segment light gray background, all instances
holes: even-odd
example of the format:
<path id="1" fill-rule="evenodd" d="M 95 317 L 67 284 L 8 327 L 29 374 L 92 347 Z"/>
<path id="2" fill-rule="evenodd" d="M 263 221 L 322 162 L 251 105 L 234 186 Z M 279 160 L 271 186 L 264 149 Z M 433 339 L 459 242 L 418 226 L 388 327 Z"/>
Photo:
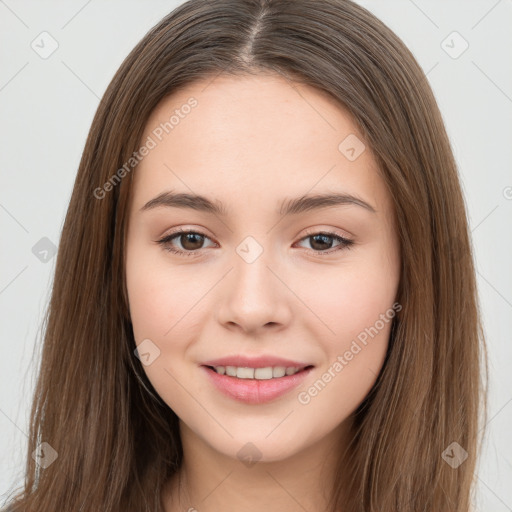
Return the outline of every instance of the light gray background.
<path id="1" fill-rule="evenodd" d="M 0 116 L 1 166 L 0 207 L 1 232 L 0 289 L 0 490 L 2 496 L 21 483 L 30 401 L 34 383 L 42 315 L 48 300 L 55 261 L 48 252 L 46 264 L 31 249 L 44 237 L 57 245 L 83 146 L 99 99 L 123 59 L 149 28 L 182 1 L 146 1 L 94 0 L 52 1 L 0 0 Z M 493 512 L 512 511 L 512 373 L 509 368 L 512 361 L 512 244 L 511 229 L 512 207 L 512 0 L 447 1 L 407 0 L 386 1 L 375 0 L 359 2 L 377 15 L 404 40 L 425 71 L 441 108 L 461 174 L 468 208 L 478 271 L 478 282 L 490 356 L 490 396 L 489 431 L 478 475 L 477 510 Z M 45 30 L 59 43 L 56 51 L 44 60 L 30 45 Z M 470 46 L 456 59 L 445 51 L 458 52 L 463 42 L 452 34 L 456 30 Z"/>

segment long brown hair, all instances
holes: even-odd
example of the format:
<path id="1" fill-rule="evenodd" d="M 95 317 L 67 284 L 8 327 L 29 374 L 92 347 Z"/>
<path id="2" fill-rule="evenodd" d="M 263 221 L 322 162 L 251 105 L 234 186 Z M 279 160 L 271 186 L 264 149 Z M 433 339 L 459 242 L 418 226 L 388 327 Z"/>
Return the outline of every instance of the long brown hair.
<path id="1" fill-rule="evenodd" d="M 486 404 L 482 362 L 487 363 L 467 218 L 456 165 L 439 109 L 422 69 L 400 39 L 370 12 L 348 0 L 189 0 L 177 8 L 150 30 L 123 62 L 101 100 L 87 139 L 61 235 L 51 300 L 46 315 L 41 365 L 32 408 L 24 488 L 15 497 L 13 510 L 28 512 L 119 512 L 162 511 L 160 493 L 165 482 L 179 469 L 183 456 L 176 414 L 157 396 L 133 352 L 135 347 L 125 287 L 124 252 L 128 201 L 133 180 L 126 176 L 110 187 L 105 186 L 137 151 L 149 115 L 164 97 L 197 80 L 225 73 L 236 75 L 274 73 L 328 92 L 352 113 L 373 153 L 394 202 L 403 261 L 397 299 L 403 308 L 394 320 L 386 361 L 374 387 L 354 414 L 354 433 L 345 467 L 338 467 L 336 488 L 332 489 L 332 509 L 348 512 L 444 511 L 468 512 L 480 448 L 479 419 Z M 43 468 L 31 455 L 46 441 L 58 455 L 54 463 Z M 448 462 L 456 455 L 460 460 L 468 456 L 458 467 Z"/>

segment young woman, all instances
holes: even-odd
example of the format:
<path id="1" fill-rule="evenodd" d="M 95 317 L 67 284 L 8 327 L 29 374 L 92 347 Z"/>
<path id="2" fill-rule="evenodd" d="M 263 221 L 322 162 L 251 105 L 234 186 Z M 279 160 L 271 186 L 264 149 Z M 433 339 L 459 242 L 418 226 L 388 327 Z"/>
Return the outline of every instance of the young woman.
<path id="1" fill-rule="evenodd" d="M 481 368 L 485 354 L 466 213 L 457 170 L 441 116 L 423 71 L 400 39 L 363 7 L 346 0 L 189 0 L 151 29 L 124 61 L 102 99 L 87 139 L 60 241 L 53 292 L 49 306 L 40 373 L 33 406 L 25 486 L 10 503 L 11 511 L 267 511 L 385 512 L 408 511 L 467 512 L 470 507 L 480 444 L 479 419 L 486 403 Z"/>

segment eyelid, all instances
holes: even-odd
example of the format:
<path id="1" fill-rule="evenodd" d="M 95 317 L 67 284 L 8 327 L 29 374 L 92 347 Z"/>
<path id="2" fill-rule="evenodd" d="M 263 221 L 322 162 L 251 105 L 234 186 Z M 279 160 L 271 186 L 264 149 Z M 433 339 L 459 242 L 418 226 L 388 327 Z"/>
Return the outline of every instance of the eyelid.
<path id="1" fill-rule="evenodd" d="M 323 235 L 332 238 L 336 241 L 340 242 L 339 246 L 322 251 L 316 251 L 311 249 L 307 250 L 308 254 L 312 254 L 316 256 L 330 255 L 336 253 L 345 249 L 349 249 L 356 244 L 355 240 L 351 237 L 347 237 L 344 235 L 339 233 L 335 230 L 327 229 L 309 228 L 304 235 L 300 237 L 296 244 L 314 236 Z"/>
<path id="2" fill-rule="evenodd" d="M 186 255 L 195 255 L 199 252 L 204 250 L 204 248 L 193 251 L 186 251 L 179 249 L 169 249 L 170 243 L 173 239 L 177 239 L 182 234 L 196 234 L 201 236 L 211 241 L 216 244 L 211 238 L 200 230 L 193 228 L 183 228 L 181 227 L 176 230 L 164 236 L 155 242 L 162 245 L 164 249 L 169 252 L 181 254 Z"/>
<path id="3" fill-rule="evenodd" d="M 306 228 L 305 233 L 300 237 L 300 241 L 306 237 L 321 234 L 325 234 L 333 236 L 338 236 L 346 240 L 354 241 L 354 236 L 345 231 L 342 231 L 338 229 L 334 228 L 320 228 L 317 227 L 313 228 Z"/>
<path id="4" fill-rule="evenodd" d="M 339 233 L 335 230 L 315 228 L 308 228 L 304 234 L 294 243 L 299 243 L 314 236 L 323 235 L 332 238 L 336 241 L 340 242 L 340 245 L 323 251 L 316 251 L 312 249 L 306 249 L 307 253 L 317 256 L 328 255 L 335 253 L 344 249 L 350 249 L 356 242 L 351 238 Z M 203 237 L 218 245 L 207 235 L 201 231 L 193 228 L 180 228 L 168 234 L 155 242 L 162 245 L 164 250 L 180 255 L 189 256 L 195 256 L 206 248 L 197 249 L 193 251 L 189 251 L 175 248 L 171 249 L 170 242 L 178 237 L 182 234 L 195 234 Z"/>

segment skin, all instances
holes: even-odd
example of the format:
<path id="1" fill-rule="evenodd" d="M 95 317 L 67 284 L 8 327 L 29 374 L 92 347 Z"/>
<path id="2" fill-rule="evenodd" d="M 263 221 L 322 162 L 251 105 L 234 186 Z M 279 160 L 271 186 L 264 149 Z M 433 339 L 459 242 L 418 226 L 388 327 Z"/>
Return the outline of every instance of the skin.
<path id="1" fill-rule="evenodd" d="M 271 511 L 324 510 L 336 461 L 350 437 L 351 415 L 371 389 L 382 367 L 388 344 L 391 321 L 382 328 L 307 405 L 298 401 L 298 394 L 312 386 L 349 348 L 358 335 L 377 321 L 394 304 L 400 275 L 400 256 L 393 203 L 368 146 L 356 160 L 350 161 L 337 147 L 351 133 L 364 140 L 348 111 L 323 92 L 273 75 L 236 77 L 222 76 L 195 83 L 161 101 L 147 123 L 143 141 L 193 95 L 199 104 L 145 156 L 134 173 L 126 242 L 126 275 L 130 309 L 136 344 L 149 338 L 161 352 L 145 370 L 157 393 L 179 415 L 185 462 L 179 473 L 183 487 L 178 505 L 178 477 L 171 478 L 162 495 L 167 512 L 194 508 L 201 512 L 224 510 Z M 302 385 L 267 404 L 248 405 L 225 396 L 212 386 L 199 365 L 206 360 L 235 354 L 274 355 L 315 365 Z M 277 212 L 282 200 L 321 192 L 349 192 L 373 206 L 375 213 L 354 204 L 338 205 L 284 217 Z M 141 207 L 160 193 L 169 191 L 201 194 L 224 203 L 228 212 L 226 218 L 192 209 L 161 207 L 140 212 Z M 182 250 L 198 248 L 198 256 L 182 256 L 170 253 L 155 242 L 179 228 L 194 230 L 207 236 L 197 241 L 178 236 L 168 244 Z M 235 250 L 250 235 L 263 247 L 263 254 L 249 264 Z M 310 235 L 327 231 L 354 240 L 354 246 L 329 253 L 340 244 L 331 237 L 323 247 Z M 261 457 L 255 465 L 246 465 L 236 453 L 250 442 L 258 448 Z"/>

